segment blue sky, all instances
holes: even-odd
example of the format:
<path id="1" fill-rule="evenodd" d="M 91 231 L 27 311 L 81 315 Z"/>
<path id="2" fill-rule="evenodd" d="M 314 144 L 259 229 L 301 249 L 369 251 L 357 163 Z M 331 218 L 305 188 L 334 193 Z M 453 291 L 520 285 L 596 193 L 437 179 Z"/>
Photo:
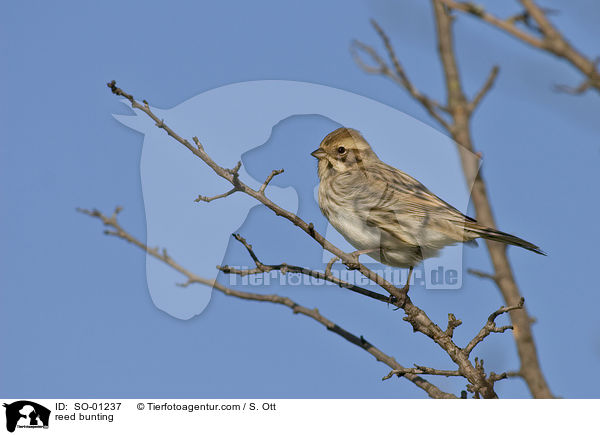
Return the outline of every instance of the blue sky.
<path id="1" fill-rule="evenodd" d="M 304 81 L 334 87 L 379 101 L 435 127 L 422 109 L 391 82 L 364 74 L 354 64 L 347 48 L 352 38 L 380 46 L 367 20 L 374 17 L 389 33 L 408 72 L 418 86 L 441 99 L 444 87 L 436 54 L 431 10 L 426 1 L 343 2 L 173 2 L 167 7 L 157 2 L 17 2 L 3 5 L 0 44 L 3 61 L 0 118 L 4 137 L 0 151 L 0 241 L 0 320 L 1 324 L 0 397 L 349 397 L 424 397 L 423 393 L 404 379 L 380 380 L 387 368 L 309 319 L 294 316 L 282 307 L 236 300 L 214 293 L 204 313 L 183 321 L 158 309 L 148 291 L 145 254 L 119 241 L 105 237 L 99 224 L 75 212 L 75 207 L 96 207 L 107 212 L 123 204 L 122 224 L 141 239 L 147 234 L 140 166 L 143 136 L 119 123 L 111 114 L 131 114 L 104 86 L 110 79 L 164 111 L 208 90 L 236 82 L 271 79 Z M 473 119 L 474 144 L 484 154 L 483 168 L 499 227 L 539 244 L 549 255 L 544 258 L 516 248 L 508 251 L 534 323 L 541 363 L 553 392 L 561 397 L 598 398 L 600 379 L 592 371 L 578 377 L 565 367 L 600 364 L 600 331 L 595 308 L 600 301 L 597 278 L 600 150 L 597 93 L 574 97 L 551 91 L 554 83 L 579 84 L 580 75 L 563 62 L 528 47 L 470 18 L 460 16 L 456 26 L 458 58 L 467 93 L 474 94 L 496 62 L 502 68 L 496 85 Z M 364 336 L 406 365 L 421 364 L 451 369 L 451 361 L 429 340 L 413 333 L 401 314 L 373 301 L 330 287 L 284 288 L 280 292 L 313 307 L 356 334 Z M 465 322 L 456 332 L 457 342 L 468 340 L 502 301 L 492 284 L 465 275 L 462 290 L 442 292 L 413 288 L 412 299 L 436 321 L 443 324 L 449 311 Z M 307 239 L 288 252 L 296 229 L 260 206 L 254 208 L 240 230 L 269 261 L 290 261 L 310 265 L 319 253 Z M 599 4 L 587 1 L 552 18 L 577 46 L 589 56 L 597 55 Z M 477 349 L 487 368 L 496 372 L 518 368 L 513 341 L 509 334 L 491 337 Z M 317 136 L 331 125 L 320 118 L 282 124 L 273 139 L 300 131 Z M 465 249 L 464 267 L 491 270 L 485 248 Z M 502 397 L 528 397 L 525 387 L 518 379 L 496 384 Z M 259 179 L 270 167 L 270 162 L 244 155 L 250 174 Z M 224 262 L 248 262 L 242 248 L 229 241 Z M 299 197 L 300 212 L 315 221 L 321 218 L 311 198 Z M 438 379 L 439 386 L 457 394 L 464 386 L 459 381 Z M 309 157 L 298 165 L 316 182 Z M 504 2 L 498 13 L 510 14 L 512 2 Z M 218 264 L 222 259 L 207 257 L 203 263 Z M 413 134 L 411 147 L 424 138 Z M 564 3 L 546 2 L 559 10 Z"/>

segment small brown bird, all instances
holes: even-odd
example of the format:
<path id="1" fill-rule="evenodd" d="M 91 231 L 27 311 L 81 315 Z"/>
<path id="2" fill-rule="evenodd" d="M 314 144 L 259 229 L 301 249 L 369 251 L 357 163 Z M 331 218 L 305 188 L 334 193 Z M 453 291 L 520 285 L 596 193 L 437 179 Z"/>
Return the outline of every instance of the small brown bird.
<path id="1" fill-rule="evenodd" d="M 477 237 L 518 246 L 545 256 L 539 247 L 518 237 L 481 225 L 435 195 L 416 179 L 380 160 L 360 133 L 352 128 L 339 128 L 327 135 L 322 141 L 318 149 L 311 153 L 318 161 L 318 174 L 320 181 L 318 192 L 320 209 L 328 220 L 360 254 L 366 254 L 384 264 L 402 268 L 412 268 L 424 259 L 436 256 L 443 247 L 461 242 L 473 242 Z"/>

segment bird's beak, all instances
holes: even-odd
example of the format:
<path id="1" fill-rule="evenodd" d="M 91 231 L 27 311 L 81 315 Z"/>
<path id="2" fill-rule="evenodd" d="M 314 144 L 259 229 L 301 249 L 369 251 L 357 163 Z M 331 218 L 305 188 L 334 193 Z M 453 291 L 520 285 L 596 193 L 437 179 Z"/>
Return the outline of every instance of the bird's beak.
<path id="1" fill-rule="evenodd" d="M 316 158 L 319 159 L 323 157 L 325 157 L 326 153 L 322 148 L 318 148 L 318 149 L 312 152 L 311 155 Z"/>

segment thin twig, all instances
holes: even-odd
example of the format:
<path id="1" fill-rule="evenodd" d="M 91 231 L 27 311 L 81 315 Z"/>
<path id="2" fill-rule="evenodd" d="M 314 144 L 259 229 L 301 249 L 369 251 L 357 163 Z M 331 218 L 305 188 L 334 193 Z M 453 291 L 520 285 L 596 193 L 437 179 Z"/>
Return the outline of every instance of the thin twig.
<path id="1" fill-rule="evenodd" d="M 574 88 L 562 85 L 557 86 L 556 89 L 574 94 L 580 94 L 591 88 L 593 88 L 600 93 L 600 72 L 595 61 L 585 56 L 572 46 L 562 34 L 550 21 L 547 16 L 552 10 L 538 6 L 533 0 L 519 0 L 525 10 L 506 19 L 501 19 L 488 12 L 482 7 L 469 2 L 450 0 L 439 0 L 448 8 L 471 15 L 511 35 L 535 48 L 543 50 L 567 61 L 582 73 L 586 78 L 580 85 Z M 515 24 L 522 21 L 534 34 L 523 30 Z"/>
<path id="2" fill-rule="evenodd" d="M 508 330 L 512 330 L 513 326 L 511 325 L 499 327 L 496 326 L 495 319 L 500 315 L 515 310 L 522 309 L 524 305 L 524 298 L 521 298 L 518 304 L 506 307 L 501 307 L 490 315 L 486 323 L 479 332 L 468 344 L 463 350 L 468 356 L 476 346 L 492 333 L 502 333 Z"/>
<path id="3" fill-rule="evenodd" d="M 480 90 L 473 99 L 468 105 L 469 112 L 473 112 L 477 107 L 480 103 L 483 98 L 490 90 L 494 84 L 499 72 L 499 66 L 494 66 L 491 71 L 486 81 Z"/>
<path id="4" fill-rule="evenodd" d="M 227 197 L 238 191 L 239 191 L 237 187 L 233 187 L 232 189 L 222 194 L 211 197 L 208 197 L 200 195 L 194 200 L 194 202 L 198 202 L 202 201 L 207 203 L 217 199 L 219 199 Z"/>
<path id="5" fill-rule="evenodd" d="M 374 48 L 359 41 L 353 41 L 351 48 L 352 55 L 356 63 L 365 71 L 372 74 L 378 74 L 389 78 L 407 90 L 412 97 L 418 101 L 433 118 L 441 124 L 443 128 L 448 129 L 449 125 L 439 112 L 446 110 L 438 102 L 419 91 L 409 78 L 404 69 L 401 65 L 387 35 L 374 19 L 370 22 L 382 40 L 384 44 L 389 57 L 393 65 L 393 69 L 382 59 Z M 363 61 L 359 53 L 361 51 L 370 56 L 377 66 L 369 65 Z"/>
<path id="6" fill-rule="evenodd" d="M 516 20 L 515 20 L 514 16 L 504 20 L 493 15 L 486 11 L 483 7 L 470 2 L 465 2 L 450 0 L 439 0 L 446 6 L 451 9 L 466 13 L 478 18 L 488 23 L 537 48 L 543 48 L 543 40 L 526 32 L 515 25 Z"/>
<path id="7" fill-rule="evenodd" d="M 284 172 L 284 169 L 280 169 L 282 170 L 273 170 L 262 185 L 259 190 L 259 192 L 264 194 L 265 190 L 268 185 L 272 180 L 274 177 Z"/>
<path id="8" fill-rule="evenodd" d="M 331 274 L 331 272 L 332 268 L 335 263 L 335 262 L 339 261 L 339 258 L 334 256 L 329 261 L 326 266 L 325 271 L 326 274 Z"/>
<path id="9" fill-rule="evenodd" d="M 488 279 L 493 281 L 496 282 L 498 281 L 498 277 L 495 275 L 475 269 L 467 269 L 467 273 L 468 273 L 474 276 L 484 279 Z"/>

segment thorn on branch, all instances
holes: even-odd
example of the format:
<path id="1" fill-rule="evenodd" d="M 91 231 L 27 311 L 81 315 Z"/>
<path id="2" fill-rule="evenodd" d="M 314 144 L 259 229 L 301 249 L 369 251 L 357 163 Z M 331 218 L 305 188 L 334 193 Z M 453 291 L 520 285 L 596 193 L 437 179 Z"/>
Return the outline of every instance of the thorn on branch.
<path id="1" fill-rule="evenodd" d="M 242 162 L 240 161 L 238 161 L 238 162 L 234 168 L 230 169 L 226 169 L 227 172 L 233 175 L 237 175 L 239 170 L 241 167 Z"/>
<path id="2" fill-rule="evenodd" d="M 461 320 L 457 319 L 453 313 L 449 313 L 448 316 L 448 324 L 445 333 L 449 338 L 453 338 L 453 333 L 456 328 L 462 324 Z"/>
<path id="3" fill-rule="evenodd" d="M 231 181 L 235 188 L 239 187 L 239 170 L 241 167 L 242 163 L 243 162 L 239 161 L 238 162 L 234 168 L 229 169 L 225 169 L 225 171 L 233 176 L 233 180 Z"/>
<path id="4" fill-rule="evenodd" d="M 199 140 L 198 137 L 195 136 L 192 138 L 198 150 L 202 151 L 204 150 L 203 146 Z"/>

